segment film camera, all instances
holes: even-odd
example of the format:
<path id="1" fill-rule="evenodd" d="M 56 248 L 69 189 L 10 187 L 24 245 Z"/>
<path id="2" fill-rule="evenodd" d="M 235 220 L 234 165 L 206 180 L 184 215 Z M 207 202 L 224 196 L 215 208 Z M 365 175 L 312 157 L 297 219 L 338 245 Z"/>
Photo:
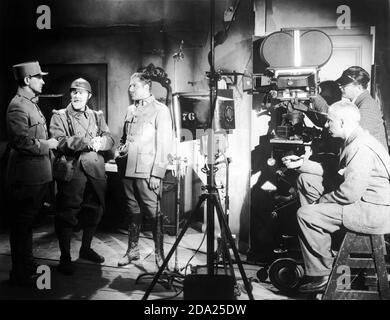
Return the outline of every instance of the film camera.
<path id="1" fill-rule="evenodd" d="M 244 79 L 244 91 L 254 94 L 264 95 L 262 107 L 277 109 L 282 106 L 284 110 L 274 113 L 276 120 L 275 138 L 280 139 L 309 141 L 319 134 L 318 130 L 304 126 L 302 112 L 316 112 L 310 100 L 318 95 L 319 75 L 319 70 L 331 58 L 333 46 L 330 37 L 320 30 L 284 30 L 273 33 L 264 38 L 259 49 L 260 58 L 267 66 L 263 73 L 256 73 Z"/>

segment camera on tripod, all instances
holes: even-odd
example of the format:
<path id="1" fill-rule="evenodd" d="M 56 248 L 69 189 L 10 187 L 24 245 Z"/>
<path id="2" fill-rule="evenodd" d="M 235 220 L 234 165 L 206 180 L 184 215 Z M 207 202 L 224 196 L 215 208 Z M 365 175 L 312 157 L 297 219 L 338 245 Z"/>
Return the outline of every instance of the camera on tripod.
<path id="1" fill-rule="evenodd" d="M 262 39 L 259 49 L 260 59 L 255 74 L 244 79 L 244 91 L 256 95 L 257 107 L 261 107 L 263 113 L 270 117 L 267 138 L 270 144 L 267 162 L 268 167 L 264 168 L 263 172 L 267 171 L 271 184 L 263 184 L 264 198 L 270 202 L 268 212 L 264 212 L 272 219 L 274 227 L 272 249 L 267 248 L 263 254 L 267 257 L 262 268 L 256 273 L 261 282 L 269 277 L 272 284 L 281 291 L 287 293 L 295 294 L 304 273 L 302 254 L 299 248 L 297 233 L 298 227 L 296 217 L 296 212 L 300 205 L 296 185 L 298 174 L 295 170 L 286 169 L 281 159 L 287 155 L 295 155 L 301 157 L 313 151 L 321 134 L 322 130 L 309 121 L 312 115 L 323 117 L 325 114 L 317 111 L 313 98 L 319 95 L 320 73 L 321 67 L 325 65 L 332 55 L 333 46 L 329 36 L 319 30 L 293 30 L 283 30 L 273 33 Z"/>

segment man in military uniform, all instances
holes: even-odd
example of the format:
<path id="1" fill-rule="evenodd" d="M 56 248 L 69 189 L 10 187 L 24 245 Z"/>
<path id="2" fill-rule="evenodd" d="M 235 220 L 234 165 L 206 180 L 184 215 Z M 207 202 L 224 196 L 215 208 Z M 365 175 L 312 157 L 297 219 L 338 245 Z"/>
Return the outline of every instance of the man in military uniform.
<path id="1" fill-rule="evenodd" d="M 172 122 L 169 110 L 165 105 L 157 101 L 151 93 L 151 81 L 148 75 L 141 73 L 136 73 L 131 76 L 129 90 L 131 96 L 134 103 L 128 107 L 123 130 L 123 134 L 117 152 L 116 161 L 118 165 L 118 171 L 121 176 L 125 193 L 126 209 L 128 221 L 128 248 L 125 254 L 117 263 L 120 267 L 140 258 L 138 242 L 142 219 L 140 206 L 144 205 L 146 212 L 151 220 L 153 237 L 155 245 L 155 255 L 157 267 L 161 265 L 164 258 L 163 247 L 163 234 L 162 215 L 159 207 L 160 193 L 162 189 L 162 180 L 165 175 L 170 150 L 173 141 Z"/>
<path id="2" fill-rule="evenodd" d="M 55 229 L 59 242 L 61 254 L 58 270 L 64 274 L 69 275 L 74 274 L 74 266 L 71 260 L 70 247 L 72 233 L 74 227 L 79 226 L 83 229 L 82 243 L 79 254 L 80 258 L 103 264 L 104 258 L 91 248 L 91 242 L 97 226 L 100 221 L 105 202 L 106 180 L 104 158 L 100 151 L 108 151 L 113 147 L 114 141 L 101 111 L 93 111 L 86 105 L 92 94 L 90 83 L 84 79 L 80 78 L 73 81 L 70 87 L 71 102 L 65 109 L 54 110 L 50 125 L 50 135 L 59 141 L 58 151 L 54 165 L 54 174 L 58 185 L 57 204 L 57 214 L 55 220 Z M 58 170 L 60 159 L 68 163 L 68 171 L 64 176 Z"/>
<path id="3" fill-rule="evenodd" d="M 52 180 L 51 149 L 55 149 L 58 144 L 56 139 L 49 139 L 45 119 L 37 104 L 39 95 L 42 91 L 44 83 L 42 76 L 48 73 L 42 72 L 38 62 L 27 62 L 13 66 L 14 76 L 18 84 L 17 93 L 8 106 L 6 117 L 8 137 L 11 149 L 8 161 L 6 176 L 6 184 L 11 207 L 11 220 L 10 241 L 12 260 L 12 269 L 10 273 L 10 279 L 12 283 L 19 285 L 34 286 L 36 279 L 36 264 L 33 259 L 32 248 L 32 226 L 34 218 L 40 209 L 44 197 Z"/>

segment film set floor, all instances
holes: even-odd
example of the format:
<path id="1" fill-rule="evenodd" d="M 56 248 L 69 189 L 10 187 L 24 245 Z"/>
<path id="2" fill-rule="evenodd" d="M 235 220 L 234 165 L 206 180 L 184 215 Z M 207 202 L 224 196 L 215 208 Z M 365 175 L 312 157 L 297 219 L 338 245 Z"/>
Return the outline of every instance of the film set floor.
<path id="1" fill-rule="evenodd" d="M 34 229 L 34 255 L 39 264 L 49 265 L 51 272 L 51 290 L 43 290 L 24 288 L 12 286 L 8 283 L 11 260 L 8 233 L 4 231 L 0 233 L 0 300 L 33 299 L 45 300 L 58 299 L 97 300 L 141 300 L 153 278 L 145 278 L 136 283 L 137 276 L 145 272 L 157 272 L 154 260 L 154 245 L 150 232 L 142 232 L 139 243 L 142 258 L 134 264 L 123 267 L 117 267 L 117 260 L 127 247 L 127 236 L 119 232 L 98 231 L 93 241 L 92 247 L 106 258 L 104 264 L 98 265 L 78 258 L 82 232 L 74 233 L 72 241 L 72 256 L 77 266 L 76 273 L 72 276 L 65 276 L 57 272 L 55 268 L 59 260 L 59 251 L 58 244 L 54 231 L 52 215 L 48 217 Z M 179 244 L 177 253 L 179 269 L 186 266 L 189 260 L 194 256 L 190 264 L 198 270 L 206 270 L 206 239 L 202 242 L 204 234 L 189 228 Z M 268 281 L 259 283 L 255 274 L 261 266 L 245 263 L 246 256 L 241 256 L 246 275 L 252 283 L 254 300 L 287 300 L 292 298 L 283 295 Z M 174 299 L 183 300 L 183 294 L 171 287 L 165 287 L 157 283 L 148 299 Z M 234 268 L 240 290 L 236 300 L 248 300 L 240 273 L 235 263 Z M 175 241 L 175 236 L 164 235 L 164 247 L 167 254 Z M 169 261 L 170 270 L 175 267 L 175 254 Z M 294 299 L 304 299 L 304 297 L 294 297 Z M 186 272 L 190 273 L 189 267 Z M 196 253 L 199 246 L 200 250 Z"/>

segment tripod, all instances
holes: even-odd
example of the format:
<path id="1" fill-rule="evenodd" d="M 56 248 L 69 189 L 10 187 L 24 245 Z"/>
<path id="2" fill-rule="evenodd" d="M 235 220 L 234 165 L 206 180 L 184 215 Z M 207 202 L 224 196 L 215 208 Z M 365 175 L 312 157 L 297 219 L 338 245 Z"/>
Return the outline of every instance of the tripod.
<path id="1" fill-rule="evenodd" d="M 143 300 L 146 300 L 155 286 L 167 265 L 169 261 L 188 228 L 192 219 L 196 214 L 204 201 L 207 201 L 208 211 L 215 208 L 216 210 L 218 220 L 221 227 L 221 232 L 223 236 L 227 238 L 229 244 L 233 251 L 241 275 L 243 280 L 246 291 L 250 299 L 253 300 L 252 291 L 244 270 L 229 227 L 224 218 L 224 215 L 222 207 L 219 201 L 217 190 L 216 188 L 208 185 L 209 186 L 205 186 L 206 192 L 199 197 L 198 203 L 185 223 L 182 230 L 165 259 L 143 297 Z M 210 239 L 214 242 L 214 228 L 211 229 L 208 223 L 207 230 L 208 238 L 207 242 L 209 247 Z M 214 275 L 213 265 L 214 253 L 212 250 L 211 255 L 212 259 L 211 263 L 208 263 L 208 273 Z M 210 252 L 209 248 L 207 251 L 209 261 Z M 210 218 L 214 219 L 214 215 Z"/>
<path id="2" fill-rule="evenodd" d="M 238 286 L 233 267 L 233 261 L 232 261 L 229 249 L 230 249 L 227 242 L 226 235 L 221 231 L 221 235 L 219 239 L 217 249 L 215 253 L 216 257 L 216 264 L 217 268 L 220 261 L 222 261 L 224 268 L 225 273 L 227 273 L 226 262 L 228 263 L 229 267 L 229 271 L 234 281 L 235 286 L 234 293 L 235 297 L 240 295 L 240 290 Z M 225 163 L 226 167 L 225 190 L 225 207 L 224 218 L 228 225 L 229 221 L 229 192 L 228 188 L 229 178 L 229 166 L 231 159 L 224 154 L 225 159 L 223 162 Z M 219 194 L 218 195 L 218 199 L 220 199 Z"/>

